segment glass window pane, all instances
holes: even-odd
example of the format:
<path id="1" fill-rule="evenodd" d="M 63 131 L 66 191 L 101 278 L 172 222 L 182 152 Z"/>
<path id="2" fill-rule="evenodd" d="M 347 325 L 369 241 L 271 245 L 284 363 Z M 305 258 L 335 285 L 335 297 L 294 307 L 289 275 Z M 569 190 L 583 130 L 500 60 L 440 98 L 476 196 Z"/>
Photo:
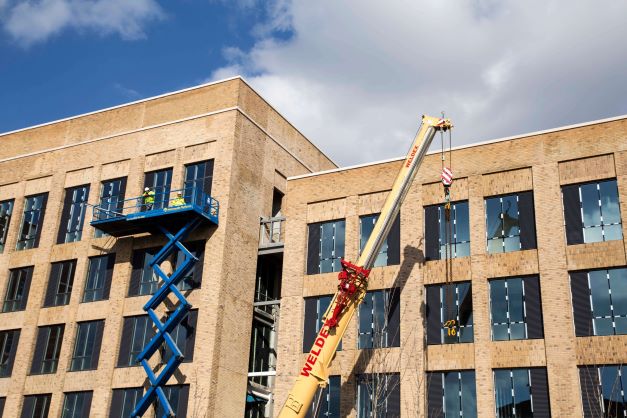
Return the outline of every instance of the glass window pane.
<path id="1" fill-rule="evenodd" d="M 531 409 L 531 401 L 529 383 L 529 373 L 528 369 L 512 369 L 513 380 L 514 398 L 517 417 L 522 417 L 533 416 Z"/>
<path id="2" fill-rule="evenodd" d="M 345 221 L 341 220 L 335 222 L 335 252 L 334 256 L 337 258 L 344 257 L 345 235 Z"/>
<path id="3" fill-rule="evenodd" d="M 612 303 L 614 310 L 614 315 L 619 316 L 623 316 L 627 315 L 627 268 L 609 269 L 609 279 L 612 296 Z"/>
<path id="4" fill-rule="evenodd" d="M 469 215 L 468 202 L 461 202 L 454 205 L 455 223 L 456 238 L 457 242 L 466 241 L 470 241 L 469 228 Z"/>
<path id="5" fill-rule="evenodd" d="M 507 285 L 508 289 L 507 290 L 509 302 L 509 313 L 510 321 L 515 322 L 520 322 L 524 321 L 523 302 L 523 290 L 522 279 L 518 278 L 513 279 L 507 279 Z"/>
<path id="6" fill-rule="evenodd" d="M 526 339 L 526 324 L 524 323 L 514 323 L 510 324 L 510 338 L 511 340 L 515 340 Z"/>
<path id="7" fill-rule="evenodd" d="M 591 292 L 593 316 L 598 317 L 607 316 L 611 315 L 610 297 L 609 290 L 609 283 L 606 270 L 598 270 L 594 271 L 590 271 L 588 275 L 589 277 L 589 283 Z"/>
<path id="8" fill-rule="evenodd" d="M 496 341 L 504 341 L 509 340 L 508 325 L 506 324 L 501 324 L 497 325 L 493 325 L 493 340 Z"/>
<path id="9" fill-rule="evenodd" d="M 444 407 L 446 416 L 459 417 L 461 411 L 460 398 L 459 394 L 460 386 L 459 376 L 458 372 L 449 372 L 444 374 L 444 382 L 445 386 L 444 395 Z"/>
<path id="10" fill-rule="evenodd" d="M 462 408 L 462 412 L 460 416 L 467 418 L 473 418 L 477 417 L 476 402 L 476 393 L 475 376 L 475 372 L 471 371 L 465 371 L 460 373 L 461 374 Z"/>
<path id="11" fill-rule="evenodd" d="M 616 225 L 607 225 L 603 227 L 604 232 L 606 241 L 614 240 L 618 240 L 622 239 L 623 236 L 622 231 L 622 227 L 621 223 Z"/>
<path id="12" fill-rule="evenodd" d="M 601 216 L 599 202 L 599 196 L 596 182 L 591 184 L 584 184 L 580 186 L 581 200 L 583 211 L 583 223 L 584 227 L 601 225 Z"/>
<path id="13" fill-rule="evenodd" d="M 611 318 L 594 318 L 593 321 L 595 335 L 599 336 L 610 335 L 614 335 L 613 324 Z"/>
<path id="14" fill-rule="evenodd" d="M 627 334 L 627 318 L 625 317 L 616 317 L 615 320 L 615 333 L 618 335 L 622 335 Z"/>
<path id="15" fill-rule="evenodd" d="M 321 225 L 321 259 L 325 259 L 333 257 L 334 243 L 333 238 L 334 232 L 333 223 L 325 223 Z"/>
<path id="16" fill-rule="evenodd" d="M 505 280 L 494 280 L 490 282 L 490 301 L 491 305 L 492 319 L 493 323 L 507 323 L 507 314 L 508 308 L 506 298 Z"/>
<path id="17" fill-rule="evenodd" d="M 501 237 L 503 232 L 502 230 L 501 207 L 501 203 L 499 198 L 487 198 L 486 201 L 486 223 L 487 237 L 488 239 L 492 238 Z"/>
<path id="18" fill-rule="evenodd" d="M 599 187 L 601 204 L 601 208 L 604 224 L 621 223 L 617 184 L 616 180 L 615 180 L 600 182 Z"/>
<path id="19" fill-rule="evenodd" d="M 501 238 L 494 238 L 496 239 L 492 239 L 488 240 L 488 247 L 487 251 L 492 254 L 495 253 L 499 253 L 504 252 L 504 240 Z"/>
<path id="20" fill-rule="evenodd" d="M 583 233 L 584 231 L 584 243 L 590 243 L 599 242 L 603 241 L 603 235 L 602 227 L 600 226 L 597 226 L 593 227 L 588 227 L 584 228 Z"/>
<path id="21" fill-rule="evenodd" d="M 362 251 L 366 243 L 372 232 L 374 225 L 378 216 L 376 215 L 365 216 L 361 217 L 360 222 L 361 226 L 360 237 L 360 252 Z"/>
<path id="22" fill-rule="evenodd" d="M 456 244 L 456 249 L 455 247 L 456 252 L 455 256 L 458 257 L 465 257 L 470 256 L 470 244 L 471 243 L 468 242 L 464 243 L 460 243 Z"/>
<path id="23" fill-rule="evenodd" d="M 494 370 L 495 392 L 495 400 L 497 415 L 500 418 L 509 418 L 514 417 L 512 390 L 511 378 L 509 370 Z"/>
<path id="24" fill-rule="evenodd" d="M 519 228 L 518 215 L 518 204 L 516 195 L 511 195 L 502 197 L 503 213 L 503 228 L 504 236 L 512 236 L 520 234 Z"/>
<path id="25" fill-rule="evenodd" d="M 520 238 L 519 236 L 514 236 L 512 237 L 506 237 L 504 240 L 504 251 L 507 252 L 518 251 L 521 249 Z"/>

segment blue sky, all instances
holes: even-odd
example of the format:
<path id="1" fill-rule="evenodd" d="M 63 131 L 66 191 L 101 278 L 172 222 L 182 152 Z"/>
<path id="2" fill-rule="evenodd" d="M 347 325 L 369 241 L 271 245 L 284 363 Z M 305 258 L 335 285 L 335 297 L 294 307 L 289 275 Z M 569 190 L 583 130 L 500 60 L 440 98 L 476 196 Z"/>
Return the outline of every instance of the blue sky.
<path id="1" fill-rule="evenodd" d="M 0 133 L 36 124 L 91 111 L 187 87 L 207 81 L 213 71 L 228 64 L 222 52 L 225 47 L 236 46 L 244 50 L 251 48 L 254 42 L 252 33 L 256 23 L 264 19 L 264 9 L 229 6 L 224 3 L 201 0 L 160 3 L 160 16 L 143 22 L 141 35 L 127 40 L 118 33 L 105 33 L 85 27 L 78 29 L 67 27 L 36 42 L 28 42 L 5 31 L 0 37 L 0 109 Z"/>
<path id="2" fill-rule="evenodd" d="M 627 114 L 627 24 L 627 1 L 574 2 L 566 0 L 475 0 L 460 2 L 421 0 L 203 0 L 0 0 L 0 133 L 240 74 L 314 143 L 343 166 L 404 155 L 422 114 L 439 115 L 443 110 L 455 123 L 454 146 Z"/>

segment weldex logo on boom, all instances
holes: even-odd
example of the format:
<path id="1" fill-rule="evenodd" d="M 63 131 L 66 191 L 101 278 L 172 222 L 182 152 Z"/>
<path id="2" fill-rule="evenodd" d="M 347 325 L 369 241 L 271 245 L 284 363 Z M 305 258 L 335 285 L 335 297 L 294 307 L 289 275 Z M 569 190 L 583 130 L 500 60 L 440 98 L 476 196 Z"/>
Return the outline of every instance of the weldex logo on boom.
<path id="1" fill-rule="evenodd" d="M 411 164 L 416 154 L 419 147 L 417 144 L 412 150 L 407 160 L 406 167 L 409 167 Z"/>
<path id="2" fill-rule="evenodd" d="M 326 340 L 329 335 L 329 328 L 325 326 L 320 331 L 312 349 L 309 354 L 306 360 L 305 366 L 302 368 L 301 375 L 307 377 L 311 374 L 309 373 L 317 361 L 320 354 L 327 340 Z"/>

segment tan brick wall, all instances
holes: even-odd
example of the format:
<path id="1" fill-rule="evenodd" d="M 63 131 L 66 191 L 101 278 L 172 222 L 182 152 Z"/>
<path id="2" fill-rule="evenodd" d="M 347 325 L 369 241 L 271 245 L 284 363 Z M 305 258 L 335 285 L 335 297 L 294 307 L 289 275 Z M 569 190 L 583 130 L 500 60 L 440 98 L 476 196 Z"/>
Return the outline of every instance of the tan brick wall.
<path id="1" fill-rule="evenodd" d="M 424 318 L 424 285 L 444 282 L 444 261 L 424 261 L 423 206 L 443 202 L 440 178 L 440 155 L 427 156 L 401 209 L 401 266 L 375 267 L 370 288 L 375 289 L 402 283 L 401 312 L 401 347 L 389 350 L 356 350 L 357 320 L 349 327 L 340 352 L 331 366 L 331 374 L 342 374 L 342 416 L 355 416 L 355 375 L 377 367 L 402 374 L 401 403 L 404 417 L 425 416 L 425 370 L 475 369 L 476 375 L 478 416 L 494 416 L 493 368 L 542 366 L 547 368 L 552 416 L 581 417 L 577 364 L 627 363 L 627 336 L 575 338 L 568 271 L 587 268 L 625 266 L 625 240 L 572 246 L 566 246 L 560 185 L 617 177 L 624 221 L 627 206 L 627 120 L 622 119 L 460 149 L 453 151 L 453 171 L 457 178 L 451 189 L 451 200 L 469 200 L 472 256 L 453 260 L 453 281 L 472 280 L 474 319 L 474 343 L 425 347 Z M 287 221 L 277 385 L 275 414 L 283 403 L 302 363 L 303 297 L 333 293 L 337 282 L 335 273 L 305 276 L 306 223 L 346 218 L 346 257 L 355 261 L 358 242 L 358 215 L 378 212 L 399 168 L 400 160 L 288 180 Z M 545 339 L 501 342 L 491 342 L 488 278 L 539 274 L 544 321 Z M 528 190 L 534 191 L 538 249 L 501 254 L 486 254 L 484 197 Z M 623 236 L 627 230 L 623 222 Z"/>

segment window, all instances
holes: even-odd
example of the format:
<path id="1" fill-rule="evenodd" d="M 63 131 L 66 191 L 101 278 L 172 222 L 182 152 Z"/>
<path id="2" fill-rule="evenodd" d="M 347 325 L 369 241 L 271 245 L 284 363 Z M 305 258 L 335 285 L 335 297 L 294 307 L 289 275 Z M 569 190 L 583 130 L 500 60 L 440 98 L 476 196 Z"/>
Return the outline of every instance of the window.
<path id="1" fill-rule="evenodd" d="M 183 362 L 192 362 L 193 358 L 198 314 L 198 310 L 191 310 L 179 325 L 178 324 L 170 334 L 177 346 L 184 356 Z M 172 354 L 167 344 L 163 344 L 163 353 L 162 357 L 164 363 L 167 362 Z"/>
<path id="2" fill-rule="evenodd" d="M 63 405 L 62 418 L 89 418 L 90 414 L 91 404 L 93 392 L 91 391 L 83 391 L 81 392 L 71 392 L 65 393 L 64 401 Z"/>
<path id="3" fill-rule="evenodd" d="M 144 187 L 150 187 L 155 194 L 153 208 L 147 207 L 143 210 L 161 209 L 168 206 L 170 196 L 172 173 L 172 168 L 145 173 Z"/>
<path id="4" fill-rule="evenodd" d="M 184 196 L 187 203 L 201 204 L 203 199 L 202 192 L 206 193 L 207 195 L 211 195 L 212 187 L 212 182 L 214 161 L 212 160 L 186 165 L 185 170 Z"/>
<path id="5" fill-rule="evenodd" d="M 48 416 L 51 398 L 51 394 L 41 394 L 37 395 L 29 395 L 24 397 L 24 401 L 22 409 L 21 418 L 47 418 Z"/>
<path id="6" fill-rule="evenodd" d="M 113 389 L 109 418 L 125 418 L 130 417 L 139 401 L 142 397 L 143 393 L 142 387 L 135 387 L 133 388 Z"/>
<path id="7" fill-rule="evenodd" d="M 303 340 L 303 352 L 309 352 L 312 348 L 315 340 L 324 323 L 323 317 L 329 306 L 333 297 L 332 295 L 324 296 L 305 298 L 305 314 Z M 338 348 L 338 352 L 342 347 L 342 343 L 341 340 Z"/>
<path id="8" fill-rule="evenodd" d="M 450 244 L 449 251 L 449 257 L 455 258 L 470 256 L 469 210 L 467 201 L 456 202 L 451 204 L 450 223 L 447 225 L 445 214 L 444 205 L 425 206 L 425 260 L 436 260 L 445 259 L 447 248 L 447 244 Z M 450 233 L 446 230 L 450 225 Z M 446 239 L 448 235 L 452 238 L 450 240 Z"/>
<path id="9" fill-rule="evenodd" d="M 426 293 L 427 341 L 428 345 L 437 344 L 462 343 L 473 342 L 474 338 L 473 331 L 473 318 L 472 287 L 470 282 L 459 282 L 450 284 L 426 286 Z"/>
<path id="10" fill-rule="evenodd" d="M 105 219 L 114 218 L 123 214 L 126 183 L 126 177 L 125 177 L 102 182 L 99 205 L 102 211 L 98 213 L 99 219 Z M 96 229 L 94 237 L 97 238 L 102 237 L 107 235 L 102 230 Z"/>
<path id="11" fill-rule="evenodd" d="M 368 292 L 359 307 L 359 330 L 358 349 L 394 347 L 398 347 L 400 343 L 400 291 L 396 288 Z"/>
<path id="12" fill-rule="evenodd" d="M 96 321 L 82 322 L 77 324 L 77 330 L 73 355 L 70 366 L 70 371 L 94 370 L 97 369 L 104 327 L 104 320 L 98 320 Z"/>
<path id="13" fill-rule="evenodd" d="M 518 418 L 520 417 L 547 418 L 551 417 L 549 403 L 547 374 L 545 368 L 532 368 L 530 369 L 500 369 L 494 370 L 494 378 L 496 413 L 497 418 Z"/>
<path id="14" fill-rule="evenodd" d="M 56 373 L 61 349 L 64 330 L 64 324 L 39 327 L 31 370 L 31 374 L 47 374 Z"/>
<path id="15" fill-rule="evenodd" d="M 14 200 L 8 200 L 0 202 L 0 254 L 4 251 L 5 246 L 13 208 Z"/>
<path id="16" fill-rule="evenodd" d="M 157 276 L 150 264 L 159 250 L 158 248 L 151 248 L 147 249 L 136 250 L 133 252 L 132 263 L 132 270 L 130 282 L 129 292 L 128 296 L 152 295 L 159 287 L 159 281 Z"/>
<path id="17" fill-rule="evenodd" d="M 125 317 L 124 321 L 117 367 L 137 366 L 136 358 L 155 334 L 152 323 L 146 314 L 141 316 Z"/>
<path id="18" fill-rule="evenodd" d="M 181 281 L 177 284 L 177 288 L 184 291 L 185 290 L 196 289 L 201 287 L 204 259 L 204 252 L 206 241 L 196 241 L 189 243 L 184 243 L 185 247 L 189 250 L 192 255 L 198 259 L 192 268 Z M 179 250 L 175 256 L 175 263 L 174 268 L 178 269 L 185 259 L 183 252 Z"/>
<path id="19" fill-rule="evenodd" d="M 20 329 L 14 330 L 0 331 L 0 378 L 11 377 L 12 371 L 20 336 Z"/>
<path id="20" fill-rule="evenodd" d="M 344 254 L 345 228 L 345 220 L 337 220 L 328 222 L 318 223 L 308 225 L 308 246 L 307 269 L 307 274 L 315 274 L 341 271 L 341 265 L 340 261 Z"/>
<path id="21" fill-rule="evenodd" d="M 82 302 L 91 302 L 108 299 L 110 291 L 115 260 L 115 253 L 102 256 L 90 257 L 89 259 L 87 277 Z"/>
<path id="22" fill-rule="evenodd" d="M 613 269 L 570 272 L 575 328 L 576 336 L 622 335 L 627 334 L 627 268 L 617 268 Z"/>
<path id="23" fill-rule="evenodd" d="M 400 416 L 400 376 L 398 373 L 378 374 L 365 374 L 357 376 L 357 414 L 358 418 L 368 418 L 372 417 L 383 418 L 395 418 Z"/>
<path id="24" fill-rule="evenodd" d="M 76 260 L 71 260 L 54 263 L 52 263 L 50 277 L 48 282 L 48 286 L 44 302 L 44 307 L 60 306 L 68 304 L 70 300 L 76 266 Z"/>
<path id="25" fill-rule="evenodd" d="M 601 366 L 583 366 L 579 367 L 580 382 L 584 416 L 585 418 L 604 417 L 623 417 L 627 416 L 627 367 L 623 365 L 603 365 Z"/>
<path id="26" fill-rule="evenodd" d="M 490 280 L 490 297 L 492 332 L 493 341 L 543 338 L 542 316 L 539 286 L 539 279 L 535 276 L 528 277 Z"/>
<path id="27" fill-rule="evenodd" d="M 57 240 L 57 244 L 75 242 L 81 240 L 83 226 L 89 193 L 90 185 L 84 185 L 66 189 L 64 203 Z"/>
<path id="28" fill-rule="evenodd" d="M 172 385 L 164 387 L 164 392 L 167 399 L 174 412 L 176 417 L 187 417 L 187 408 L 189 393 L 189 385 Z M 161 406 L 158 400 L 155 403 L 155 417 L 162 417 L 166 416 L 165 412 Z"/>
<path id="29" fill-rule="evenodd" d="M 21 250 L 34 248 L 38 247 L 45 211 L 48 195 L 48 193 L 28 197 L 26 196 L 22 221 L 19 236 L 17 241 L 16 250 Z"/>
<path id="30" fill-rule="evenodd" d="M 436 418 L 466 417 L 470 418 L 477 417 L 476 398 L 475 375 L 475 371 L 448 371 L 444 372 L 437 372 L 427 373 L 428 413 L 429 418 Z"/>
<path id="31" fill-rule="evenodd" d="M 383 244 L 375 261 L 374 267 L 383 266 L 396 265 L 400 263 L 400 213 L 394 220 L 387 238 Z M 367 242 L 379 217 L 379 214 L 374 214 L 360 217 L 360 255 Z"/>
<path id="32" fill-rule="evenodd" d="M 562 193 L 565 217 L 566 235 L 568 245 L 597 242 L 622 239 L 622 229 L 617 185 L 617 181 L 613 179 L 604 181 L 582 184 L 562 186 Z"/>
<path id="33" fill-rule="evenodd" d="M 7 288 L 3 305 L 3 312 L 12 312 L 25 310 L 27 303 L 29 292 L 33 271 L 33 266 L 10 270 Z"/>
<path id="34" fill-rule="evenodd" d="M 531 191 L 515 194 L 485 198 L 487 245 L 487 253 L 498 253 L 532 249 L 536 249 L 536 237 L 533 195 Z"/>
<path id="35" fill-rule="evenodd" d="M 3 414 L 6 401 L 6 397 L 0 397 L 0 417 L 5 415 L 3 415 Z"/>
<path id="36" fill-rule="evenodd" d="M 340 400 L 341 376 L 330 376 L 326 387 L 322 388 L 319 393 L 315 398 L 310 408 L 307 413 L 306 418 L 320 418 L 324 417 L 329 418 L 340 418 Z M 313 411 L 317 408 L 318 414 L 314 417 Z"/>

